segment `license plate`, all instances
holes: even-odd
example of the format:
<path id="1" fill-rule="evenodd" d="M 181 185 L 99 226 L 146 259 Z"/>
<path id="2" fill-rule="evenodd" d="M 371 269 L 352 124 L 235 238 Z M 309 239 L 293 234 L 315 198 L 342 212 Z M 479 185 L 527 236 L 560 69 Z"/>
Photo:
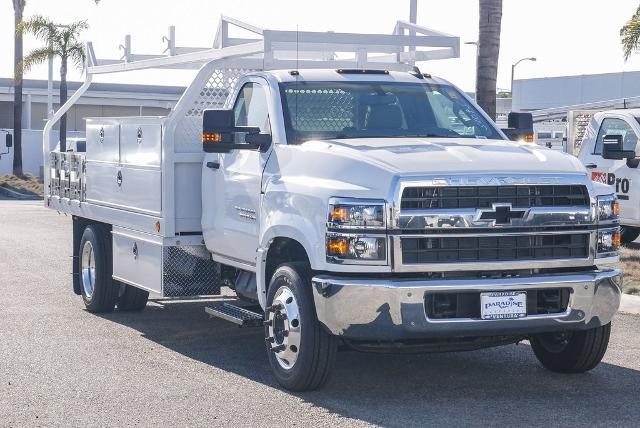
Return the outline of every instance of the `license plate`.
<path id="1" fill-rule="evenodd" d="M 527 316 L 526 303 L 526 291 L 511 291 L 509 292 L 491 292 L 481 293 L 480 299 L 481 307 L 481 318 L 486 320 L 505 319 L 515 319 L 522 318 Z"/>

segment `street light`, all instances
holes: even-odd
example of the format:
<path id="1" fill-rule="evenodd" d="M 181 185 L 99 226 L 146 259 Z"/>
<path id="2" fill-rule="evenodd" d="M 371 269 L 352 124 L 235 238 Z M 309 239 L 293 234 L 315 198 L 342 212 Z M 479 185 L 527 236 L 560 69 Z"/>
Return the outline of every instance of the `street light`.
<path id="1" fill-rule="evenodd" d="M 477 93 L 476 95 L 477 90 L 476 85 L 477 87 L 477 72 L 478 52 L 478 46 L 479 46 L 478 42 L 472 41 L 471 41 L 463 43 L 466 45 L 472 45 L 476 47 L 476 58 L 475 65 L 474 70 L 475 68 L 474 85 L 474 100 L 478 99 L 477 98 Z"/>
<path id="2" fill-rule="evenodd" d="M 513 64 L 512 63 L 511 76 L 511 83 L 510 87 L 511 93 L 512 99 L 513 97 L 513 89 L 514 75 L 515 67 L 519 64 L 524 61 L 530 61 L 534 62 L 537 61 L 537 57 L 527 57 L 519 60 Z"/>

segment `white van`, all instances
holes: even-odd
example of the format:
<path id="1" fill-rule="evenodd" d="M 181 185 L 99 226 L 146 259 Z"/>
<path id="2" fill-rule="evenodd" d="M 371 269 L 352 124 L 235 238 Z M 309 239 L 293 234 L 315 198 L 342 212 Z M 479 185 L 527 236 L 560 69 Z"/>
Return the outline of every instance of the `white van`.
<path id="1" fill-rule="evenodd" d="M 640 135 L 640 109 L 626 109 L 622 110 L 610 110 L 597 113 L 593 116 L 583 138 L 580 151 L 578 157 L 590 172 L 591 180 L 610 185 L 617 195 L 620 203 L 620 222 L 622 226 L 622 243 L 632 242 L 640 236 L 640 204 L 638 204 L 640 176 L 638 151 L 637 142 Z M 603 153 L 604 141 L 617 138 L 621 145 L 615 153 Z"/>

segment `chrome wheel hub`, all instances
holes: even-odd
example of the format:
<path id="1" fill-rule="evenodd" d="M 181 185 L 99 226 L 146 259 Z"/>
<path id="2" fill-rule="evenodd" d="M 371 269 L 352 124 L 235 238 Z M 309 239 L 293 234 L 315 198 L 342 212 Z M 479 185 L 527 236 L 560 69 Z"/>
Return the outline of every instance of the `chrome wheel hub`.
<path id="1" fill-rule="evenodd" d="M 567 346 L 573 335 L 569 332 L 558 332 L 554 333 L 541 334 L 539 337 L 540 341 L 547 351 L 555 353 L 559 353 L 563 351 Z"/>
<path id="2" fill-rule="evenodd" d="M 267 335 L 266 340 L 281 367 L 285 369 L 290 369 L 294 366 L 300 351 L 301 327 L 298 304 L 291 290 L 287 286 L 282 286 L 276 292 L 271 306 L 267 308 L 266 324 L 267 328 Z"/>
<path id="3" fill-rule="evenodd" d="M 87 298 L 91 298 L 93 294 L 96 275 L 95 262 L 95 254 L 91 242 L 86 241 L 83 246 L 81 254 L 81 280 L 84 293 Z"/>

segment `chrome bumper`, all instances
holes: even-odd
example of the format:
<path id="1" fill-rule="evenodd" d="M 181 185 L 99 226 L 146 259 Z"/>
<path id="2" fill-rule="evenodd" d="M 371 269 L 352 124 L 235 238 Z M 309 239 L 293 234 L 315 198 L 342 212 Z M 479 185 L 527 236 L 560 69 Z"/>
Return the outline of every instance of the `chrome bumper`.
<path id="1" fill-rule="evenodd" d="M 356 340 L 378 340 L 382 341 L 418 338 L 532 334 L 540 332 L 587 329 L 609 323 L 620 305 L 622 272 L 617 269 L 602 271 L 598 270 L 573 274 L 551 275 L 523 278 L 456 280 L 363 279 L 319 275 L 313 278 L 312 287 L 318 319 L 323 326 L 335 335 Z M 567 311 L 559 314 L 531 315 L 524 318 L 509 320 L 488 320 L 464 318 L 444 319 L 428 319 L 425 309 L 425 294 L 432 292 L 473 292 L 548 289 L 551 288 L 568 288 L 572 290 Z"/>

